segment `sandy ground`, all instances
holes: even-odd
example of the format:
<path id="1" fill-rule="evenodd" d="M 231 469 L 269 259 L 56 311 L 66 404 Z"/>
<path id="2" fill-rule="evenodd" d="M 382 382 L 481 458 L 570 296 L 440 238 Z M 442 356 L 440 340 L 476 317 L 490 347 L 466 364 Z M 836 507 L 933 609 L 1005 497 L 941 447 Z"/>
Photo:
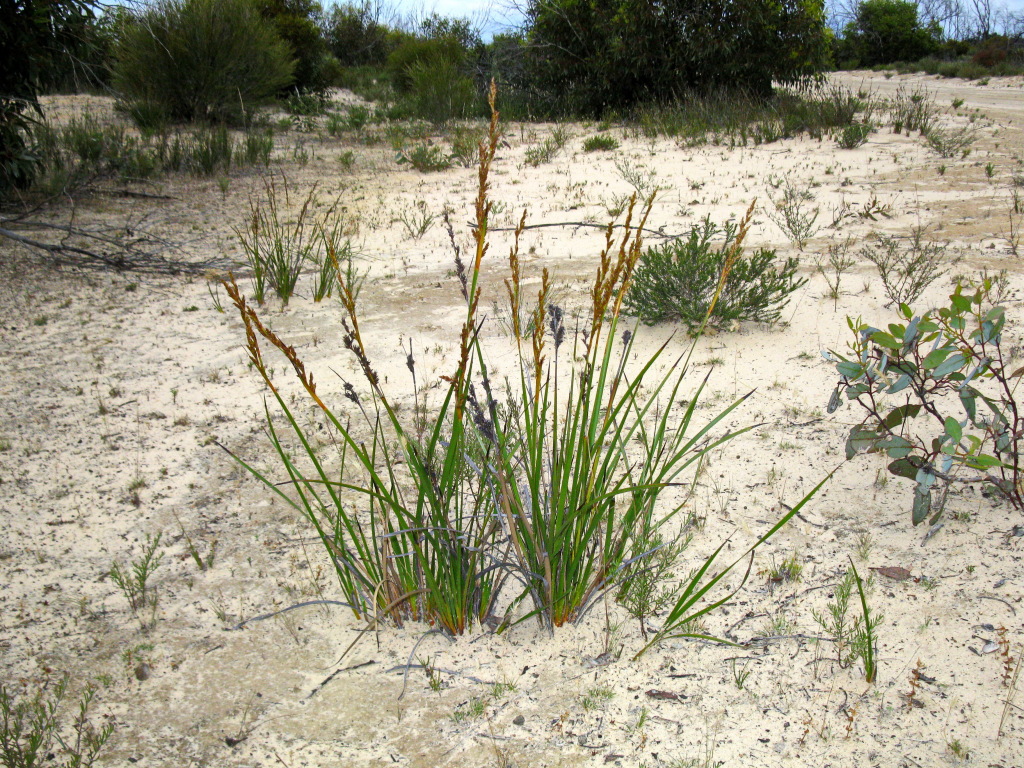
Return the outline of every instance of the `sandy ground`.
<path id="1" fill-rule="evenodd" d="M 715 367 L 699 413 L 709 418 L 739 394 L 755 390 L 730 425 L 762 424 L 722 448 L 700 480 L 690 510 L 707 522 L 680 563 L 685 571 L 732 533 L 736 553 L 835 467 L 836 475 L 793 522 L 761 550 L 751 579 L 729 607 L 708 618 L 708 632 L 733 636 L 741 648 L 675 640 L 631 663 L 643 640 L 637 623 L 612 601 L 550 638 L 528 621 L 499 636 L 482 631 L 450 641 L 421 627 L 384 628 L 338 660 L 361 626 L 345 608 L 311 606 L 234 628 L 243 620 L 317 597 L 339 598 L 326 557 L 306 523 L 245 473 L 216 441 L 279 476 L 264 430 L 264 388 L 247 366 L 242 325 L 206 280 L 53 269 L 6 242 L 0 244 L 0 663 L 5 685 L 32 687 L 48 675 L 70 672 L 75 690 L 95 681 L 94 718 L 116 724 L 102 765 L 193 766 L 805 766 L 1024 766 L 1024 710 L 1005 674 L 1023 652 L 1021 539 L 1006 535 L 1019 520 L 1010 508 L 968 488 L 950 498 L 945 527 L 929 540 L 909 523 L 910 483 L 887 478 L 882 459 L 865 455 L 843 463 L 844 435 L 860 416 L 850 407 L 825 415 L 836 374 L 819 352 L 846 347 L 848 314 L 879 325 L 894 320 L 873 267 L 860 257 L 834 302 L 813 262 L 833 242 L 879 232 L 905 235 L 917 224 L 949 247 L 949 274 L 929 288 L 920 305 L 943 302 L 956 276 L 1006 268 L 1011 334 L 1018 339 L 1024 274 L 1009 245 L 1009 193 L 1024 156 L 1024 87 L 1020 79 L 975 83 L 851 72 L 842 81 L 883 94 L 918 83 L 934 91 L 945 124 L 977 126 L 978 138 L 968 157 L 944 161 L 919 138 L 878 131 L 856 151 L 804 137 L 763 146 L 686 148 L 611 128 L 622 144 L 615 152 L 582 153 L 582 143 L 598 126 L 570 124 L 567 146 L 552 161 L 533 168 L 524 159 L 552 127 L 509 125 L 493 171 L 494 226 L 510 226 L 525 206 L 530 223 L 605 222 L 615 201 L 632 189 L 621 171 L 628 166 L 662 188 L 649 224 L 673 235 L 703 218 L 738 218 L 757 197 L 756 225 L 748 242 L 799 256 L 808 280 L 773 327 L 750 324 L 700 340 L 690 388 Z M 364 331 L 393 396 L 411 403 L 403 346 L 412 340 L 429 384 L 448 371 L 456 355 L 461 302 L 440 212 L 449 208 L 459 242 L 468 243 L 476 174 L 471 167 L 424 175 L 396 163 L 391 147 L 292 131 L 279 135 L 271 172 L 301 192 L 317 181 L 324 200 L 339 198 L 368 276 L 361 298 Z M 125 197 L 121 183 L 78 202 L 77 221 L 141 221 L 197 259 L 241 257 L 234 233 L 263 184 L 256 172 L 236 172 L 224 183 L 175 177 L 132 188 L 171 199 Z M 881 614 L 878 681 L 868 685 L 859 666 L 840 669 L 811 612 L 824 610 L 851 556 L 861 570 L 900 565 L 914 576 L 902 582 L 875 575 L 868 600 Z M 339 307 L 311 302 L 309 277 L 287 308 L 271 301 L 262 314 L 300 352 L 330 402 L 341 404 L 339 375 L 358 382 L 357 366 L 342 346 Z M 522 240 L 525 268 L 532 281 L 547 267 L 568 310 L 578 305 L 603 239 L 597 230 L 567 226 L 529 230 Z M 135 617 L 108 574 L 114 561 L 130 562 L 158 532 L 163 560 L 151 579 L 160 600 L 154 617 Z M 768 215 L 783 177 L 809 191 L 819 212 L 817 236 L 799 253 Z M 495 231 L 484 300 L 492 319 L 499 317 L 508 233 Z M 793 555 L 803 566 L 802 580 L 774 585 L 755 573 Z M 676 327 L 640 328 L 640 355 L 666 339 L 681 352 L 688 342 Z M 63 98 L 50 106 L 55 111 L 109 113 L 107 101 Z M 831 223 L 846 203 L 857 211 L 874 199 L 889 215 Z M 495 351 L 508 341 L 494 320 L 485 330 Z M 434 219 L 420 238 L 404 222 L 425 215 Z M 411 658 L 438 670 L 434 687 L 421 667 L 403 674 Z M 213 560 L 201 571 L 189 552 L 189 544 Z M 285 383 L 284 360 L 271 363 Z"/>

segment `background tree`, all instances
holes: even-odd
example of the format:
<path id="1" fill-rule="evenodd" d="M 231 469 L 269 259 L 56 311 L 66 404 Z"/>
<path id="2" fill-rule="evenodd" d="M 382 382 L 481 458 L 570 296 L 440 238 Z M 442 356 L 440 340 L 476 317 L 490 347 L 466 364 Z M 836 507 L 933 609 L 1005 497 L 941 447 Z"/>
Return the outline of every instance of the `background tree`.
<path id="1" fill-rule="evenodd" d="M 919 19 L 917 4 L 911 0 L 863 0 L 858 7 L 856 19 L 847 26 L 839 55 L 839 59 L 856 61 L 862 66 L 871 66 L 899 61 L 916 61 L 937 51 L 942 39 L 942 29 L 936 21 L 924 26 Z"/>
<path id="2" fill-rule="evenodd" d="M 337 5 L 332 8 L 324 23 L 324 35 L 330 51 L 342 66 L 384 65 L 390 50 L 391 24 L 385 19 L 382 7 L 368 0 L 358 3 L 350 2 Z"/>
<path id="3" fill-rule="evenodd" d="M 278 34 L 289 46 L 291 55 L 295 62 L 292 82 L 286 87 L 304 92 L 322 92 L 331 84 L 327 82 L 325 62 L 329 49 L 321 29 L 323 10 L 319 2 L 312 0 L 258 0 L 257 5 L 262 16 L 271 23 Z"/>
<path id="4" fill-rule="evenodd" d="M 568 95 L 570 109 L 596 114 L 608 110 L 627 108 L 638 102 L 670 99 L 690 90 L 741 89 L 763 95 L 771 94 L 772 82 L 793 83 L 818 73 L 826 63 L 829 42 L 822 0 L 667 0 L 653 4 L 644 0 L 532 0 L 527 9 L 527 30 L 533 79 L 543 91 Z"/>

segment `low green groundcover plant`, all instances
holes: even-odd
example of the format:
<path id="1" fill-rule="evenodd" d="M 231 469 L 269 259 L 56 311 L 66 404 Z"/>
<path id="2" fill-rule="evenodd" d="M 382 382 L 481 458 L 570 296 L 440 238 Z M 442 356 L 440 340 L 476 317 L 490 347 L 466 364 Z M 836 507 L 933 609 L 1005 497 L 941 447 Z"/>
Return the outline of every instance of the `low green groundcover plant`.
<path id="1" fill-rule="evenodd" d="M 777 265 L 776 251 L 762 248 L 747 256 L 740 251 L 739 225 L 728 221 L 721 229 L 708 217 L 692 227 L 689 236 L 647 250 L 639 262 L 632 282 L 625 296 L 624 308 L 648 324 L 669 321 L 681 321 L 693 333 L 705 323 L 713 327 L 724 327 L 733 322 L 747 320 L 775 322 L 788 301 L 788 296 L 806 282 L 806 278 L 796 278 L 799 261 L 792 257 Z M 723 235 L 722 243 L 716 245 L 713 241 Z"/>
<path id="2" fill-rule="evenodd" d="M 466 310 L 455 364 L 431 404 L 417 382 L 417 363 L 411 345 L 406 362 L 413 381 L 414 407 L 403 409 L 385 390 L 363 337 L 355 293 L 340 279 L 345 344 L 363 374 L 363 386 L 344 383 L 345 408 L 328 406 L 295 349 L 265 325 L 231 280 L 225 284 L 245 326 L 250 360 L 271 391 L 285 425 L 267 409 L 268 433 L 288 478 L 281 484 L 242 461 L 271 490 L 310 521 L 330 558 L 347 605 L 370 625 L 420 620 L 451 636 L 484 624 L 501 628 L 532 619 L 548 630 L 579 620 L 600 600 L 642 574 L 686 498 L 664 498 L 717 447 L 744 430 L 718 432 L 718 428 L 745 399 L 740 397 L 711 419 L 693 419 L 704 383 L 682 394 L 692 348 L 678 360 L 666 360 L 667 344 L 636 365 L 633 330 L 624 328 L 623 299 L 642 253 L 641 233 L 650 209 L 630 203 L 621 237 L 609 226 L 585 311 L 576 324 L 587 332 L 571 334 L 564 310 L 553 303 L 548 273 L 543 274 L 539 295 L 525 292 L 517 246 L 526 221 L 523 215 L 509 255 L 507 287 L 517 365 L 502 384 L 492 378 L 483 348 L 480 306 L 483 262 L 488 251 L 489 172 L 500 138 L 492 84 L 490 130 L 481 145 L 473 250 L 466 261 L 452 234 L 456 276 Z M 662 626 L 640 652 L 669 637 L 706 636 L 695 621 L 728 601 L 747 579 L 737 579 L 731 592 L 721 581 L 801 509 L 814 490 L 755 542 L 725 566 L 715 564 L 727 541 L 683 579 L 666 610 Z M 307 395 L 339 439 L 337 460 L 318 450 L 319 430 L 289 405 L 293 400 L 278 388 L 262 349 L 267 343 L 286 357 Z M 751 218 L 747 215 L 735 238 L 741 241 Z"/>

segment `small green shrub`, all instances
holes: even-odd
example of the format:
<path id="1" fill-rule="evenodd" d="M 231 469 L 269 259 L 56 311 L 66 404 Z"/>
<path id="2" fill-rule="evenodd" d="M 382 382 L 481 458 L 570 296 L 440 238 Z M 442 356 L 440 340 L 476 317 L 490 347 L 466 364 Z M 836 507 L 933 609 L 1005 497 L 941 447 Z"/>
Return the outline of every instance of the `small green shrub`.
<path id="1" fill-rule="evenodd" d="M 599 134 L 585 139 L 583 145 L 583 151 L 587 152 L 604 151 L 611 151 L 619 148 L 619 141 L 609 134 Z"/>
<path id="2" fill-rule="evenodd" d="M 1004 336 L 1005 310 L 989 304 L 993 283 L 986 279 L 974 290 L 958 285 L 947 306 L 917 316 L 907 304 L 900 305 L 900 322 L 890 323 L 884 331 L 849 317 L 847 322 L 854 336 L 847 356 L 830 352 L 840 378 L 829 404 L 830 413 L 839 407 L 843 395 L 866 410 L 864 421 L 851 429 L 845 446 L 848 459 L 859 453 L 886 453 L 892 460 L 888 466 L 889 473 L 915 482 L 910 518 L 915 525 L 929 518 L 934 524 L 942 513 L 950 484 L 976 481 L 979 477 L 1018 511 L 1024 510 L 1024 414 L 1015 395 L 1020 370 L 1008 363 L 1008 341 Z M 955 402 L 961 415 L 947 415 Z M 965 467 L 970 473 L 956 471 Z"/>
<path id="3" fill-rule="evenodd" d="M 245 165 L 257 165 L 267 167 L 270 162 L 270 156 L 274 148 L 273 131 L 269 128 L 265 130 L 252 129 L 246 132 L 240 149 Z M 238 155 L 236 151 L 235 156 L 237 161 Z"/>
<path id="4" fill-rule="evenodd" d="M 262 18 L 255 4 L 247 0 L 162 0 L 144 10 L 124 28 L 117 46 L 113 82 L 128 104 L 139 102 L 158 106 L 170 119 L 188 121 L 205 120 L 241 122 L 246 114 L 271 98 L 291 81 L 294 66 L 285 44 L 268 21 Z"/>
<path id="5" fill-rule="evenodd" d="M 346 117 L 346 125 L 351 130 L 358 131 L 365 127 L 373 118 L 373 114 L 369 108 L 361 105 L 353 105 L 348 110 Z"/>
<path id="6" fill-rule="evenodd" d="M 227 171 L 231 166 L 234 149 L 234 143 L 226 127 L 222 125 L 214 128 L 199 130 L 193 134 L 191 169 L 198 176 L 211 176 L 222 170 Z"/>
<path id="7" fill-rule="evenodd" d="M 25 692 L 19 697 L 12 689 L 0 684 L 0 763 L 6 768 L 35 768 L 42 765 L 60 765 L 66 768 L 90 768 L 114 730 L 113 724 L 107 723 L 97 730 L 88 719 L 88 711 L 95 694 L 95 687 L 86 687 L 79 701 L 78 712 L 73 722 L 71 734 L 62 734 L 58 719 L 58 711 L 66 696 L 69 678 L 66 674 L 54 686 L 42 685 L 32 693 Z M 63 760 L 60 764 L 54 762 L 59 755 Z"/>
<path id="8" fill-rule="evenodd" d="M 848 149 L 854 149 L 863 145 L 867 140 L 872 130 L 872 126 L 867 123 L 854 123 L 843 128 L 839 136 L 838 143 L 841 148 Z"/>
<path id="9" fill-rule="evenodd" d="M 948 271 L 946 252 L 947 245 L 925 239 L 924 227 L 914 227 L 909 238 L 876 234 L 876 246 L 869 245 L 862 248 L 861 255 L 875 266 L 882 280 L 884 290 L 890 301 L 897 306 L 915 303 L 925 289 Z"/>
<path id="10" fill-rule="evenodd" d="M 927 134 L 932 127 L 938 108 L 935 102 L 934 94 L 922 87 L 909 91 L 901 85 L 898 89 L 890 104 L 889 116 L 892 129 L 895 133 L 905 132 L 909 135 L 912 131 L 917 131 L 922 134 Z"/>
<path id="11" fill-rule="evenodd" d="M 768 213 L 769 217 L 801 251 L 820 229 L 817 220 L 820 213 L 820 206 L 814 204 L 814 194 L 809 186 L 800 185 L 788 175 L 773 185 L 782 188 L 782 195 L 772 200 L 774 209 Z"/>
<path id="12" fill-rule="evenodd" d="M 408 164 L 422 173 L 434 172 L 446 170 L 452 166 L 452 159 L 441 147 L 428 142 L 416 145 L 408 151 L 402 150 L 397 157 L 398 164 Z"/>
<path id="13" fill-rule="evenodd" d="M 528 148 L 525 153 L 525 162 L 532 167 L 537 167 L 551 161 L 561 150 L 565 143 L 559 143 L 554 137 L 548 136 L 544 141 L 537 145 Z"/>
<path id="14" fill-rule="evenodd" d="M 311 91 L 307 92 L 294 91 L 285 98 L 283 105 L 286 112 L 294 117 L 313 117 L 325 114 L 330 103 L 325 94 Z"/>
<path id="15" fill-rule="evenodd" d="M 135 124 L 144 136 L 149 136 L 166 131 L 170 121 L 169 114 L 163 105 L 156 101 L 140 98 L 128 102 L 120 101 L 116 102 L 115 109 L 124 115 Z"/>
<path id="16" fill-rule="evenodd" d="M 874 682 L 878 664 L 875 658 L 877 639 L 876 631 L 884 619 L 883 615 L 868 608 L 864 591 L 864 585 L 851 560 L 850 568 L 835 586 L 834 595 L 823 613 L 812 609 L 812 616 L 825 633 L 831 637 L 838 665 L 842 668 L 848 668 L 859 658 L 863 662 L 866 682 Z M 848 616 L 852 594 L 855 586 L 861 601 L 861 612 L 851 622 Z"/>
<path id="17" fill-rule="evenodd" d="M 160 532 L 154 537 L 147 534 L 141 557 L 132 561 L 128 567 L 118 561 L 114 562 L 109 572 L 110 578 L 126 597 L 133 615 L 137 616 L 145 627 L 152 623 L 157 604 L 157 595 L 151 587 L 149 579 L 162 562 L 164 553 L 157 552 L 162 536 Z M 149 617 L 139 615 L 147 610 L 153 611 Z"/>
<path id="18" fill-rule="evenodd" d="M 737 226 L 729 221 L 720 229 L 707 216 L 702 223 L 692 227 L 688 237 L 646 250 L 637 267 L 633 283 L 625 297 L 625 308 L 648 324 L 679 320 L 692 332 L 707 324 L 713 327 L 724 327 L 736 321 L 747 320 L 775 322 L 788 301 L 788 296 L 806 282 L 806 278 L 796 278 L 799 261 L 791 257 L 777 267 L 775 250 L 760 249 L 750 256 L 741 254 L 741 243 L 736 240 Z M 720 235 L 725 236 L 719 246 L 711 242 Z M 724 284 L 719 280 L 725 274 Z"/>
<path id="19" fill-rule="evenodd" d="M 929 129 L 925 134 L 926 140 L 929 146 L 944 158 L 966 157 L 970 153 L 970 148 L 976 139 L 976 134 L 972 127 L 964 126 L 958 129 L 942 129 L 935 127 Z"/>
<path id="20" fill-rule="evenodd" d="M 472 167 L 478 161 L 480 143 L 485 137 L 485 131 L 477 125 L 464 126 L 464 125 L 453 126 L 449 136 L 452 151 L 451 155 L 452 159 L 465 167 Z"/>

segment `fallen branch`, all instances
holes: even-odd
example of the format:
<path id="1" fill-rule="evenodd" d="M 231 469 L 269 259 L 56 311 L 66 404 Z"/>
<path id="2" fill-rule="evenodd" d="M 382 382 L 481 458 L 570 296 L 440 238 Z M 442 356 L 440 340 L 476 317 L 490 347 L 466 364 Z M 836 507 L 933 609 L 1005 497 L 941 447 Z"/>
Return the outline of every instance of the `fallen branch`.
<path id="1" fill-rule="evenodd" d="M 0 239 L 6 239 L 45 254 L 52 263 L 91 269 L 106 269 L 157 274 L 200 274 L 209 270 L 229 268 L 232 264 L 224 260 L 187 261 L 167 258 L 152 250 L 140 248 L 139 243 L 157 243 L 168 249 L 178 247 L 147 233 L 138 233 L 129 228 L 125 230 L 128 238 L 113 236 L 72 226 L 17 219 L 0 219 Z M 24 230 L 54 230 L 64 233 L 64 237 L 56 243 L 23 233 Z M 102 245 L 103 249 L 68 243 L 67 239 L 74 237 L 86 242 Z"/>

